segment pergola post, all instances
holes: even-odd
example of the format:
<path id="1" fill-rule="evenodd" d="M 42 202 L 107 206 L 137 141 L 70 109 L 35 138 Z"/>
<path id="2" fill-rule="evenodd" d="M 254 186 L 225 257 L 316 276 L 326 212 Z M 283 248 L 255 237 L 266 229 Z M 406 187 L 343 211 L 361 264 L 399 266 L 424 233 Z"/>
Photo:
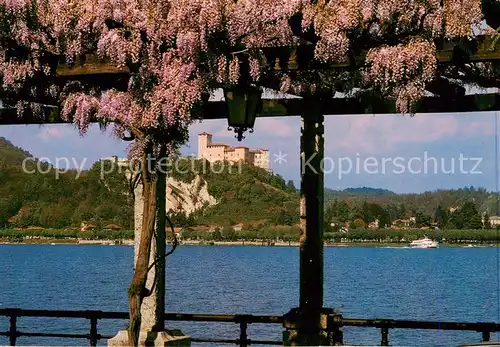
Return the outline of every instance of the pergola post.
<path id="1" fill-rule="evenodd" d="M 301 153 L 301 183 L 300 216 L 302 235 L 300 242 L 300 309 L 305 312 L 314 312 L 322 309 L 323 302 L 323 214 L 324 176 L 323 172 L 324 144 L 323 134 L 324 130 L 324 117 L 320 112 L 319 106 L 311 106 L 310 112 L 301 116 L 301 137 L 300 141 Z M 310 104 L 316 104 L 315 99 Z"/>
<path id="2" fill-rule="evenodd" d="M 305 110 L 301 118 L 302 123 L 301 132 L 301 188 L 300 211 L 301 230 L 300 245 L 300 303 L 299 308 L 292 309 L 286 316 L 284 325 L 286 329 L 283 340 L 285 345 L 328 345 L 327 333 L 322 330 L 326 329 L 327 315 L 332 312 L 323 308 L 323 257 L 324 173 L 323 167 L 324 163 L 324 117 L 322 113 L 322 99 L 317 97 L 304 98 Z"/>
<path id="3" fill-rule="evenodd" d="M 165 322 L 164 318 L 165 312 L 165 293 L 166 265 L 165 253 L 166 243 L 166 189 L 166 174 L 164 169 L 162 166 L 156 175 L 158 175 L 157 186 L 157 216 L 156 220 L 155 247 L 156 259 L 151 259 L 157 262 L 155 263 L 154 269 L 156 281 L 152 295 L 154 298 L 155 304 L 154 325 L 151 330 L 159 332 L 165 330 Z"/>

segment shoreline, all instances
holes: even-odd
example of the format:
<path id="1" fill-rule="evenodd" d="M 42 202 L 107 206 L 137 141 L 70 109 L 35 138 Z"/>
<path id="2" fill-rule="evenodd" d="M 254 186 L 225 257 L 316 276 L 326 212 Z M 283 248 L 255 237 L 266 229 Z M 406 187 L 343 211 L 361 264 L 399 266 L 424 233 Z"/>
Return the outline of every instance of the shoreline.
<path id="1" fill-rule="evenodd" d="M 17 242 L 9 241 L 4 239 L 0 239 L 0 245 L 6 245 L 4 244 L 13 245 L 45 244 L 56 245 L 111 245 L 134 246 L 134 240 L 122 240 L 118 241 L 112 240 L 86 240 L 70 238 L 71 239 L 55 239 L 47 238 L 45 239 L 24 239 L 23 241 Z"/>
<path id="2" fill-rule="evenodd" d="M 102 245 L 125 246 L 134 246 L 134 240 L 93 240 L 71 239 L 26 239 L 20 242 L 14 242 L 3 239 L 0 239 L 0 245 L 24 245 L 35 244 L 64 245 Z M 271 247 L 300 247 L 300 242 L 291 242 L 251 241 L 205 241 L 187 240 L 181 242 L 179 246 L 248 246 Z M 407 243 L 391 243 L 369 242 L 346 242 L 342 243 L 330 243 L 323 245 L 326 247 L 366 247 L 391 248 L 410 248 Z M 471 248 L 483 248 L 498 247 L 498 243 L 476 244 L 467 243 L 451 244 L 443 243 L 439 246 L 448 247 Z"/>

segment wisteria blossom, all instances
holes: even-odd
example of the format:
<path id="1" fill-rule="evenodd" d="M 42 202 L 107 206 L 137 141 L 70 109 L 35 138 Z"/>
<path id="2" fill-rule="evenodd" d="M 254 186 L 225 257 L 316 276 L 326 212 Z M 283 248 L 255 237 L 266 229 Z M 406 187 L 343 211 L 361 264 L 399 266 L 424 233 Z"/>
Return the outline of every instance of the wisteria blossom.
<path id="1" fill-rule="evenodd" d="M 147 133 L 149 129 L 185 128 L 190 124 L 193 111 L 205 95 L 221 84 L 257 83 L 269 70 L 262 50 L 269 47 L 314 44 L 316 60 L 328 63 L 345 62 L 353 51 L 369 50 L 364 71 L 363 88 L 378 87 L 396 100 L 399 111 L 407 112 L 411 103 L 422 97 L 426 84 L 434 78 L 436 61 L 433 39 L 470 36 L 483 17 L 480 0 L 340 0 L 336 1 L 270 0 L 93 0 L 82 1 L 62 0 L 0 0 L 2 28 L 0 32 L 0 66 L 1 90 L 11 96 L 42 76 L 55 76 L 57 62 L 75 63 L 82 56 L 92 54 L 131 71 L 129 89 L 122 91 L 97 91 L 84 85 L 78 90 L 59 95 L 63 116 L 74 121 L 84 134 L 92 117 L 113 122 L 118 126 L 140 128 Z M 305 92 L 323 82 L 301 73 L 281 71 L 282 90 L 292 92 Z M 304 44 L 290 24 L 298 19 L 299 30 L 315 38 Z M 32 94 L 41 93 L 53 95 L 54 88 L 33 89 Z M 248 74 L 251 80 L 243 81 Z"/>
<path id="2" fill-rule="evenodd" d="M 413 38 L 406 44 L 389 47 L 379 47 L 370 51 L 366 60 L 369 67 L 364 76 L 367 82 L 380 87 L 381 91 L 384 93 L 395 95 L 398 110 L 408 111 L 411 102 L 419 99 L 423 96 L 426 84 L 434 78 L 436 67 L 435 47 L 433 43 L 425 40 Z"/>

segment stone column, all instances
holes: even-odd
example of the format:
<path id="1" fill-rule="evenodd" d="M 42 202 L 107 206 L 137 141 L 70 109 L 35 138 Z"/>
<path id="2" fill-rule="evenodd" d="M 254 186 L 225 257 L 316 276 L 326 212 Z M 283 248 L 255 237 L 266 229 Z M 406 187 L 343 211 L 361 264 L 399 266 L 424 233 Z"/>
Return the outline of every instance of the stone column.
<path id="1" fill-rule="evenodd" d="M 144 298 L 141 308 L 141 330 L 150 331 L 161 324 L 159 315 L 157 313 L 157 308 L 165 310 L 164 290 L 162 296 L 158 290 L 158 284 L 165 283 L 165 271 L 157 271 L 158 266 L 154 266 L 149 272 L 148 274 L 146 286 L 148 289 L 152 287 L 155 276 L 159 276 L 156 280 L 155 290 L 153 292 L 149 297 Z M 135 190 L 134 213 L 134 270 L 137 259 L 142 228 L 143 206 L 142 186 L 140 183 Z M 158 240 L 154 237 L 151 245 L 150 266 L 152 265 L 158 255 L 157 252 Z M 164 285 L 161 287 L 164 289 Z"/>
<path id="2" fill-rule="evenodd" d="M 322 100 L 317 97 L 304 98 L 305 106 L 305 112 L 302 116 L 301 143 L 301 188 L 300 211 L 301 226 L 300 249 L 300 307 L 291 310 L 285 317 L 284 327 L 288 330 L 284 332 L 283 340 L 285 345 L 303 346 L 308 345 L 328 345 L 327 334 L 321 330 L 326 328 L 327 318 L 334 311 L 323 309 L 323 241 L 324 175 L 323 166 L 324 152 L 323 125 L 324 117 L 321 110 Z"/>
<path id="3" fill-rule="evenodd" d="M 165 306 L 165 275 L 166 263 L 165 259 L 166 233 L 165 217 L 166 213 L 166 174 L 159 174 L 157 188 L 158 198 L 157 202 L 158 206 L 156 229 L 155 236 L 152 241 L 150 259 L 150 267 L 156 259 L 157 261 L 148 274 L 146 288 L 151 289 L 155 280 L 156 282 L 152 294 L 148 297 L 144 298 L 141 308 L 141 329 L 139 339 L 139 346 L 190 346 L 190 337 L 184 334 L 179 330 L 165 330 L 164 318 Z M 142 226 L 143 210 L 144 205 L 142 184 L 138 184 L 134 192 L 135 197 L 134 206 L 134 265 L 137 259 Z M 108 346 L 129 346 L 127 330 L 122 330 L 116 336 L 108 341 Z"/>

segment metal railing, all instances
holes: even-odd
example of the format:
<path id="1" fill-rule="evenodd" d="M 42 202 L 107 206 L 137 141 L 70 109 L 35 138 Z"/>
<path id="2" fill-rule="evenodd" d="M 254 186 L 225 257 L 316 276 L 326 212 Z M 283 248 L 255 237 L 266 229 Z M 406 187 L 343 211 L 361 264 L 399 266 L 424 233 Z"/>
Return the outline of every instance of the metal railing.
<path id="1" fill-rule="evenodd" d="M 7 336 L 11 346 L 15 346 L 18 337 L 48 337 L 61 338 L 88 339 L 91 346 L 96 346 L 98 341 L 102 339 L 111 339 L 113 336 L 99 334 L 97 325 L 98 321 L 104 319 L 129 320 L 129 312 L 81 311 L 55 310 L 29 310 L 13 308 L 0 309 L 0 316 L 8 317 L 10 322 L 9 330 L 4 332 L 0 332 L 0 336 Z M 174 321 L 234 323 L 239 324 L 239 339 L 198 338 L 191 338 L 192 342 L 226 343 L 231 344 L 236 344 L 240 346 L 248 346 L 251 344 L 282 345 L 282 341 L 252 340 L 248 338 L 247 329 L 249 324 L 283 324 L 283 316 L 249 315 L 228 315 L 206 314 L 165 313 L 165 321 Z M 90 324 L 89 333 L 85 334 L 51 333 L 37 332 L 22 332 L 17 329 L 19 317 L 71 318 L 88 319 Z"/>
<path id="2" fill-rule="evenodd" d="M 353 327 L 371 327 L 380 329 L 381 335 L 380 346 L 389 346 L 389 329 L 409 329 L 432 330 L 468 331 L 481 333 L 482 339 L 483 342 L 490 341 L 490 334 L 496 332 L 500 331 L 500 324 L 494 323 L 485 323 L 481 322 L 475 323 L 446 322 L 402 320 L 380 319 L 375 319 L 371 320 L 367 319 L 344 318 L 339 317 L 336 322 L 333 322 L 332 327 L 336 328 L 348 326 Z"/>
<path id="3" fill-rule="evenodd" d="M 81 311 L 55 310 L 30 310 L 11 308 L 0 309 L 0 316 L 8 317 L 10 322 L 9 331 L 0 332 L 0 336 L 7 336 L 11 346 L 15 346 L 18 337 L 45 337 L 83 339 L 89 340 L 90 346 L 96 346 L 99 340 L 112 338 L 114 336 L 102 335 L 98 332 L 98 320 L 108 319 L 123 320 L 129 319 L 129 312 Z M 389 329 L 453 330 L 458 331 L 469 331 L 481 333 L 482 341 L 489 341 L 491 333 L 500 331 L 500 324 L 494 323 L 480 323 L 440 322 L 380 319 L 367 319 L 345 318 L 338 314 L 331 314 L 328 319 L 326 331 L 330 337 L 331 345 L 343 345 L 343 327 L 368 327 L 380 329 L 381 335 L 381 346 L 389 346 Z M 259 315 L 228 315 L 206 314 L 165 313 L 165 321 L 209 322 L 234 323 L 239 325 L 239 339 L 201 338 L 191 338 L 191 342 L 202 342 L 235 344 L 241 346 L 248 346 L 252 344 L 283 345 L 283 341 L 252 340 L 248 338 L 247 330 L 249 324 L 284 324 L 285 316 Z M 89 319 L 89 334 L 46 333 L 42 332 L 23 332 L 18 330 L 18 320 L 22 317 L 70 318 Z"/>

